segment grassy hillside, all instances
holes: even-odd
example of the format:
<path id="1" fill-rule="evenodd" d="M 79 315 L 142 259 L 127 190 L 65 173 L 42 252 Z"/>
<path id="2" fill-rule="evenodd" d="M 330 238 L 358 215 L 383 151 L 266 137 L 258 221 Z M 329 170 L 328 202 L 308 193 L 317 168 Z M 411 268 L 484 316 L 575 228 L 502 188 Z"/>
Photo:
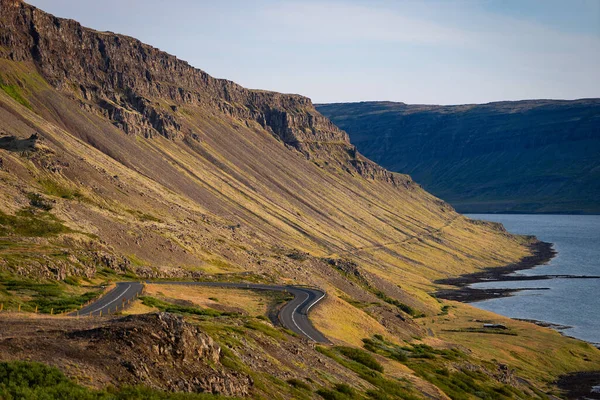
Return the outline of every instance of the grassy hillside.
<path id="1" fill-rule="evenodd" d="M 61 387 L 88 397 L 168 398 L 154 390 L 221 393 L 259 398 L 480 398 L 511 398 L 556 390 L 551 381 L 563 373 L 591 369 L 600 363 L 600 350 L 532 325 L 531 341 L 557 343 L 560 352 L 542 354 L 529 364 L 512 353 L 490 355 L 493 348 L 507 342 L 525 356 L 538 350 L 521 347 L 510 337 L 478 334 L 476 354 L 463 344 L 474 334 L 447 336 L 442 325 L 468 323 L 465 316 L 485 314 L 468 306 L 435 299 L 433 280 L 514 262 L 530 254 L 534 239 L 511 235 L 496 224 L 473 222 L 418 186 L 406 175 L 390 173 L 358 153 L 345 134 L 314 109 L 310 100 L 300 96 L 249 90 L 228 81 L 215 79 L 180 60 L 131 38 L 84 28 L 74 21 L 58 19 L 19 1 L 0 0 L 0 76 L 6 89 L 0 90 L 0 183 L 0 360 L 0 373 L 21 375 L 31 369 L 32 390 L 57 392 Z M 55 315 L 75 308 L 101 294 L 113 281 L 164 278 L 287 283 L 317 285 L 329 294 L 314 310 L 313 321 L 336 345 L 319 348 L 270 323 L 268 316 L 283 300 L 266 294 L 215 293 L 200 295 L 189 290 L 147 286 L 146 295 L 129 309 L 129 317 L 77 319 Z M 16 396 L 30 387 L 24 376 L 17 382 L 0 374 L 0 393 Z M 510 371 L 532 381 L 505 380 L 497 373 L 506 363 Z M 68 378 L 36 364 L 18 364 L 25 359 L 58 367 Z M 581 345 L 589 355 L 580 358 Z M 136 315 L 160 311 L 170 313 Z"/>
<path id="2" fill-rule="evenodd" d="M 427 190 L 452 204 L 459 212 L 487 212 L 600 213 L 600 204 L 597 200 L 600 193 L 600 99 L 585 99 L 573 101 L 538 100 L 454 106 L 407 105 L 402 103 L 374 102 L 318 105 L 317 109 L 351 135 L 351 139 L 364 154 L 390 170 L 409 174 Z"/>

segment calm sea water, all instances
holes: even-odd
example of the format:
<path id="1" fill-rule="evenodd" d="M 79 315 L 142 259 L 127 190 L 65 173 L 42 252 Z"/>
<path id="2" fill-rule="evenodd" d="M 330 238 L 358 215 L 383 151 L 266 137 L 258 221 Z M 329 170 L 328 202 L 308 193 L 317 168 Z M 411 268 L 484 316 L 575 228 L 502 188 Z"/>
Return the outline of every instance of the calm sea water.
<path id="1" fill-rule="evenodd" d="M 546 280 L 540 280 L 501 282 L 485 282 L 474 284 L 474 288 L 549 288 L 549 290 L 518 291 L 514 296 L 472 303 L 474 306 L 513 318 L 532 319 L 572 327 L 561 331 L 565 334 L 596 344 L 600 343 L 600 279 L 574 279 L 557 278 Z M 471 214 L 467 217 L 499 222 L 511 233 L 535 235 L 541 240 L 553 243 L 558 255 L 547 265 L 542 265 L 529 270 L 519 271 L 514 275 L 559 275 L 582 276 L 600 276 L 600 215 L 588 216 L 554 215 L 519 215 Z"/>

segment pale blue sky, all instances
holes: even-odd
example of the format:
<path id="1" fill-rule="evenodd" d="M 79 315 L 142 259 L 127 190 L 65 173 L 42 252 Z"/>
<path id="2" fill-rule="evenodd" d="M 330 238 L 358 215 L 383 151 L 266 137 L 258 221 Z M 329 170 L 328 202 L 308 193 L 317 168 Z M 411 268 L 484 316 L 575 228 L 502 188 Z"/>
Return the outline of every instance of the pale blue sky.
<path id="1" fill-rule="evenodd" d="M 318 102 L 388 100 L 415 103 L 453 104 L 536 98 L 569 99 L 600 96 L 600 0 L 386 0 L 325 0 L 256 1 L 150 0 L 29 0 L 30 3 L 58 16 L 76 19 L 86 26 L 129 35 L 177 56 L 217 77 L 230 79 L 247 87 L 303 94 Z"/>

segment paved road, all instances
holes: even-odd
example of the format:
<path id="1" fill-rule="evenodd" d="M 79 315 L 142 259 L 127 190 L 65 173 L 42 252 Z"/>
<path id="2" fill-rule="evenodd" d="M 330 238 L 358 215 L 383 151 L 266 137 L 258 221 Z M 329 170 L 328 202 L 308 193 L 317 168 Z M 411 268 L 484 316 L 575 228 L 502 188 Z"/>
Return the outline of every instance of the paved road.
<path id="1" fill-rule="evenodd" d="M 326 293 L 318 289 L 297 286 L 269 285 L 244 283 L 196 282 L 147 282 L 151 284 L 161 284 L 191 286 L 202 286 L 245 289 L 256 290 L 285 291 L 290 293 L 295 297 L 281 308 L 278 317 L 282 325 L 301 336 L 318 343 L 331 343 L 328 339 L 312 325 L 308 317 L 309 310 L 325 297 Z M 124 302 L 129 301 L 140 295 L 143 289 L 143 284 L 139 282 L 119 282 L 116 287 L 96 301 L 89 305 L 70 315 L 88 315 L 97 316 L 110 314 L 122 309 Z"/>
<path id="2" fill-rule="evenodd" d="M 82 316 L 96 316 L 107 315 L 116 312 L 116 309 L 123 309 L 123 301 L 132 300 L 143 291 L 143 284 L 139 282 L 119 282 L 116 287 L 94 302 L 80 309 L 79 311 L 68 314 L 71 316 L 81 315 Z"/>

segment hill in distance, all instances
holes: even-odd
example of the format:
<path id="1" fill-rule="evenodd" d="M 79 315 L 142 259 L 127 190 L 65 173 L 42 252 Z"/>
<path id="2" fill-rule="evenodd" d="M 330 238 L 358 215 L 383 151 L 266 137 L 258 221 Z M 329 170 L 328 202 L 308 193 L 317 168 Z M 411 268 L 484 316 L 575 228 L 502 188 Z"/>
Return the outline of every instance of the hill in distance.
<path id="1" fill-rule="evenodd" d="M 435 298 L 436 280 L 517 262 L 533 254 L 538 243 L 534 238 L 511 235 L 498 224 L 472 221 L 414 183 L 409 176 L 388 171 L 361 155 L 343 132 L 315 109 L 310 99 L 297 95 L 246 89 L 230 81 L 215 78 L 170 55 L 130 37 L 86 28 L 74 21 L 58 18 L 18 0 L 0 0 L 0 203 L 0 397 L 32 396 L 31 391 L 62 398 L 210 398 L 215 395 L 281 399 L 340 398 L 474 398 L 478 396 L 540 398 L 557 391 L 553 381 L 563 374 L 590 369 L 600 363 L 600 350 L 542 327 L 481 311 L 466 304 Z M 273 293 L 147 284 L 143 295 L 118 316 L 78 318 L 56 315 L 79 307 L 118 281 L 159 279 L 316 285 L 328 294 L 310 313 L 311 321 L 334 345 L 318 346 L 280 327 L 272 317 L 287 297 Z M 480 320 L 491 320 L 508 326 L 509 332 L 480 333 Z M 177 397 L 175 391 L 205 393 Z"/>
<path id="2" fill-rule="evenodd" d="M 390 102 L 339 103 L 317 105 L 318 110 L 347 132 L 358 149 L 368 157 L 390 170 L 409 174 L 427 190 L 453 205 L 461 213 L 600 213 L 600 99 L 582 99 L 572 101 L 550 100 L 535 100 L 454 106 L 414 105 Z"/>

